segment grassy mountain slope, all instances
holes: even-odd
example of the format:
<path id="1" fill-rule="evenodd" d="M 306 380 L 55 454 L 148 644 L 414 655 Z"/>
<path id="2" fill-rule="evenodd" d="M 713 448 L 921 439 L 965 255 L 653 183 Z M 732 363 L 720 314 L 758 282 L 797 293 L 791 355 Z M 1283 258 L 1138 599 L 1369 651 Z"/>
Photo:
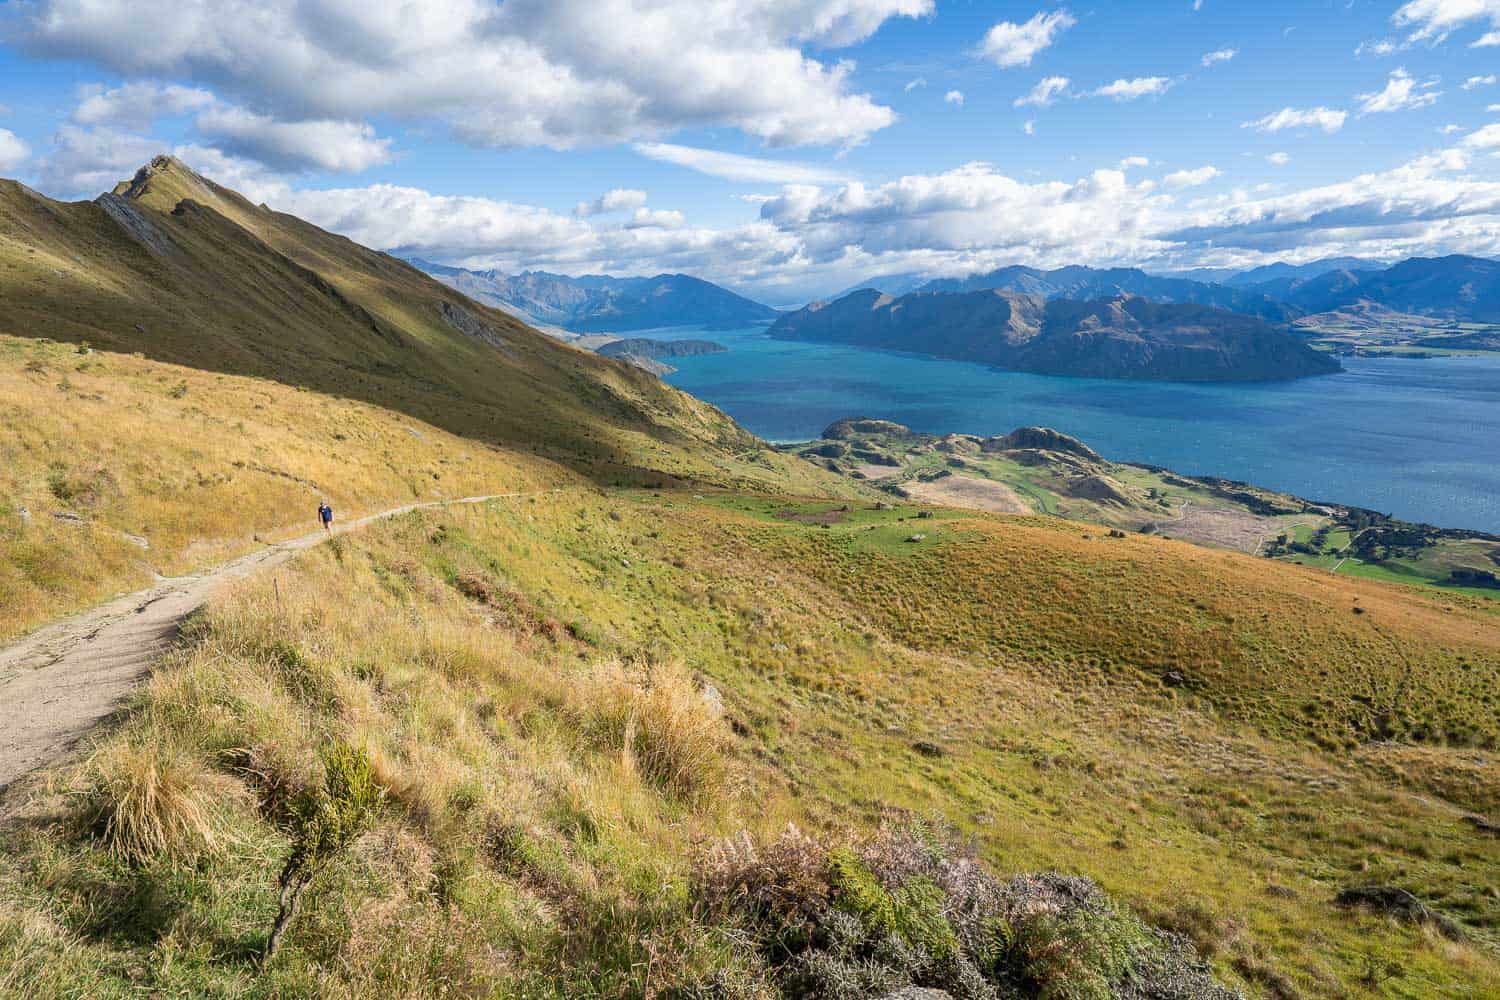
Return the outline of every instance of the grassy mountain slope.
<path id="1" fill-rule="evenodd" d="M 1409 523 L 1374 511 L 1323 501 L 1316 502 L 1239 482 L 1209 477 L 1185 477 L 1167 469 L 1108 461 L 1078 440 L 1047 428 L 1023 428 L 1005 436 L 926 435 L 886 420 L 852 418 L 834 422 L 820 440 L 781 446 L 833 471 L 874 484 L 887 493 L 937 504 L 999 512 L 1044 514 L 1141 534 L 1155 534 L 1284 560 L 1344 574 L 1441 588 L 1446 593 L 1500 599 L 1500 539 L 1488 534 Z"/>
<path id="2" fill-rule="evenodd" d="M 0 853 L 0 984 L 35 994 L 165 992 L 289 995 L 772 996 L 777 950 L 759 951 L 745 896 L 726 914 L 710 905 L 723 868 L 751 848 L 713 846 L 743 828 L 763 846 L 790 820 L 828 846 L 908 815 L 938 818 L 971 836 L 994 872 L 1054 869 L 1090 875 L 1155 924 L 1183 935 L 1249 996 L 1487 996 L 1500 989 L 1493 890 L 1500 868 L 1492 837 L 1464 817 L 1497 808 L 1493 752 L 1412 739 L 1362 740 L 1350 715 L 1374 711 L 1348 695 L 1402 687 L 1397 648 L 1420 658 L 1406 708 L 1493 732 L 1497 722 L 1471 717 L 1500 678 L 1494 621 L 1467 609 L 1157 539 L 1104 540 L 1063 522 L 826 503 L 594 490 L 406 517 L 350 536 L 218 601 L 91 761 L 31 796 Z M 361 747 L 386 798 L 367 832 L 319 874 L 279 956 L 258 976 L 252 961 L 270 922 L 297 789 L 316 785 L 330 740 Z M 1024 929 L 1036 979 L 1022 996 L 1098 996 L 1099 926 Z M 201 816 L 143 850 L 125 835 L 150 821 L 106 823 L 142 771 L 158 776 Z M 1344 888 L 1397 884 L 1431 905 L 1453 935 L 1335 904 Z M 777 897 L 791 904 L 821 866 L 821 847 L 760 848 L 756 868 L 786 879 Z M 1162 683 L 1164 666 L 1190 671 L 1187 685 Z"/>
<path id="3" fill-rule="evenodd" d="M 404 263 L 286 215 L 258 207 L 164 156 L 95 202 L 57 204 L 13 182 L 0 182 L 0 334 L 82 343 L 206 370 L 269 378 L 392 409 L 464 436 L 539 452 L 604 479 L 638 479 L 642 472 L 725 481 L 779 478 L 791 470 L 765 468 L 779 461 L 724 415 L 634 367 L 564 347 L 495 309 L 480 306 Z"/>
<path id="4" fill-rule="evenodd" d="M 342 508 L 542 485 L 561 492 L 402 516 L 340 537 L 216 598 L 118 721 L 68 764 L 6 798 L 0 832 L 0 996 L 876 997 L 913 979 L 965 998 L 1146 996 L 1204 1000 L 1208 973 L 1254 997 L 1499 996 L 1500 628 L 1490 606 L 1146 536 L 1115 538 L 1089 525 L 878 502 L 866 487 L 767 448 L 713 410 L 624 367 L 556 345 L 387 258 L 244 202 L 166 161 L 122 189 L 120 203 L 59 206 L 7 188 L 0 267 L 0 413 L 7 505 L 0 509 L 0 583 L 38 618 L 135 580 L 155 562 L 187 567 L 293 527 L 325 488 Z M 1372 911 L 1338 903 L 1341 892 L 1372 886 L 1411 892 L 1420 906 Z M 1095 879 L 1120 905 L 1065 877 L 992 878 L 954 853 L 957 837 L 991 873 L 1069 872 Z M 275 956 L 257 964 L 285 899 L 301 900 Z M 683 490 L 674 475 L 722 484 Z"/>

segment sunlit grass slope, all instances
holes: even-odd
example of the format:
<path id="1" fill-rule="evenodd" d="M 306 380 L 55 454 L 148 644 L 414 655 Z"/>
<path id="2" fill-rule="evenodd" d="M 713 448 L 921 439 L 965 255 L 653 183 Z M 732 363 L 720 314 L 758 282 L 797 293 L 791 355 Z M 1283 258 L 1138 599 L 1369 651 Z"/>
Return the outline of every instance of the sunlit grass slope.
<path id="1" fill-rule="evenodd" d="M 714 409 L 633 366 L 562 345 L 501 312 L 473 302 L 400 261 L 251 202 L 167 157 L 159 157 L 112 193 L 92 202 L 56 203 L 12 181 L 0 181 L 0 334 L 81 343 L 216 372 L 263 377 L 385 407 L 464 436 L 530 451 L 565 462 L 602 481 L 651 482 L 667 477 L 728 483 L 820 477 L 810 467 L 788 462 Z"/>
<path id="2" fill-rule="evenodd" d="M 258 544 L 312 531 L 318 501 L 327 497 L 340 520 L 405 504 L 474 495 L 542 489 L 583 480 L 573 468 L 540 456 L 530 448 L 503 447 L 454 433 L 389 409 L 264 378 L 225 375 L 109 352 L 0 335 L 0 608 L 0 640 L 110 595 L 150 585 L 154 574 L 175 575 L 217 564 Z M 776 456 L 768 467 L 705 448 L 693 474 L 749 482 L 776 474 L 820 492 L 821 475 L 802 463 Z M 646 450 L 635 475 L 655 460 L 687 474 L 668 452 Z"/>
<path id="3" fill-rule="evenodd" d="M 33 994 L 205 993 L 374 995 L 769 996 L 776 978 L 752 931 L 704 903 L 716 839 L 746 828 L 764 844 L 791 819 L 825 845 L 857 839 L 899 811 L 952 823 L 995 872 L 1053 869 L 1091 876 L 1153 923 L 1191 939 L 1223 978 L 1254 996 L 1496 996 L 1500 851 L 1469 816 L 1498 808 L 1494 754 L 1475 685 L 1493 687 L 1497 647 L 1491 615 L 1367 583 L 1355 616 L 1350 582 L 1158 539 L 1092 539 L 1076 524 L 916 510 L 591 489 L 404 516 L 338 540 L 217 601 L 91 759 L 32 794 L 6 838 L 0 896 L 0 988 Z M 328 745 L 359 747 L 386 802 L 347 852 L 320 870 L 280 953 L 256 972 L 301 791 L 318 787 Z M 1374 739 L 1350 711 L 1298 714 L 1310 688 L 1331 704 L 1367 673 L 1378 695 L 1399 646 L 1430 676 L 1409 690 L 1430 724 Z M 1407 888 L 1453 927 L 1408 924 L 1334 904 L 1340 890 L 1371 883 Z M 1069 966 L 1042 996 L 1101 996 L 1088 964 L 1109 951 L 1095 926 L 1041 943 Z M 799 898 L 794 849 L 727 855 L 783 872 L 782 900 Z M 146 775 L 156 784 L 155 809 L 120 809 Z M 854 863 L 810 848 L 813 869 Z M 1162 670 L 1188 671 L 1186 684 L 1162 683 Z"/>

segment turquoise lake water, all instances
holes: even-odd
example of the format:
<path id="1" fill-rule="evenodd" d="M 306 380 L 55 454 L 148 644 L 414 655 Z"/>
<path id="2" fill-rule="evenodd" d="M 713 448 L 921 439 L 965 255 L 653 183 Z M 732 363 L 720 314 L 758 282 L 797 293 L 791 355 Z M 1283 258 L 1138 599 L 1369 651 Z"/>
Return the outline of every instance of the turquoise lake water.
<path id="1" fill-rule="evenodd" d="M 1082 379 L 1005 372 L 978 365 L 886 352 L 771 340 L 761 328 L 725 332 L 675 328 L 638 334 L 663 339 L 708 339 L 724 344 L 728 353 L 669 359 L 679 370 L 666 380 L 722 408 L 750 430 L 773 441 L 810 440 L 836 418 L 859 415 L 891 419 L 925 432 L 1003 433 L 1022 425 L 1046 425 L 1079 437 L 1111 459 L 1166 466 L 1182 473 L 1229 477 L 1313 498 L 1359 505 L 1415 521 L 1500 533 L 1500 356 L 1416 360 L 1347 359 L 1345 373 L 1289 382 L 1249 384 L 1198 384 Z"/>

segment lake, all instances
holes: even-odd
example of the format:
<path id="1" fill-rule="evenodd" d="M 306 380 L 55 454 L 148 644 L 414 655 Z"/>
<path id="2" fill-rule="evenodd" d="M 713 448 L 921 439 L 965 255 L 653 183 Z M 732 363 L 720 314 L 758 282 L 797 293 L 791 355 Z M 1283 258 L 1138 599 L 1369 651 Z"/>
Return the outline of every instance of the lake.
<path id="1" fill-rule="evenodd" d="M 1229 477 L 1307 497 L 1371 508 L 1414 521 L 1500 533 L 1500 356 L 1428 359 L 1347 358 L 1345 373 L 1289 382 L 1244 384 L 1202 384 L 1083 379 L 1008 372 L 973 364 L 837 346 L 774 341 L 760 327 L 726 332 L 676 328 L 632 334 L 663 339 L 708 339 L 724 344 L 728 353 L 669 359 L 679 370 L 666 381 L 722 408 L 749 429 L 775 442 L 815 439 L 827 424 L 846 416 L 884 417 L 928 433 L 1000 434 L 1024 425 L 1046 425 L 1076 436 L 1111 459 L 1166 466 L 1180 473 Z"/>

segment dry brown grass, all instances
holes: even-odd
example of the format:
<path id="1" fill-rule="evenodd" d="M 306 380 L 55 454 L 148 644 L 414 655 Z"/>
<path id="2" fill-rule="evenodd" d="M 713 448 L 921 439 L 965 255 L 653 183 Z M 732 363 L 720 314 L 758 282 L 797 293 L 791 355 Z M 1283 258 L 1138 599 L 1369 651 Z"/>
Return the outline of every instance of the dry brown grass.
<path id="1" fill-rule="evenodd" d="M 216 802 L 236 791 L 234 785 L 213 774 L 186 749 L 167 739 L 116 740 L 97 751 L 83 767 L 86 785 L 80 819 L 114 856 L 131 863 L 146 863 L 160 856 L 190 858 L 222 846 L 215 818 Z"/>
<path id="2" fill-rule="evenodd" d="M 0 336 L 0 607 L 0 641 L 101 597 L 150 585 L 153 572 L 171 576 L 219 563 L 258 544 L 314 531 L 318 500 L 329 499 L 339 522 L 404 503 L 543 488 L 577 478 L 532 455 L 500 451 L 377 407 L 301 391 L 262 379 L 217 375 L 136 358 Z"/>

